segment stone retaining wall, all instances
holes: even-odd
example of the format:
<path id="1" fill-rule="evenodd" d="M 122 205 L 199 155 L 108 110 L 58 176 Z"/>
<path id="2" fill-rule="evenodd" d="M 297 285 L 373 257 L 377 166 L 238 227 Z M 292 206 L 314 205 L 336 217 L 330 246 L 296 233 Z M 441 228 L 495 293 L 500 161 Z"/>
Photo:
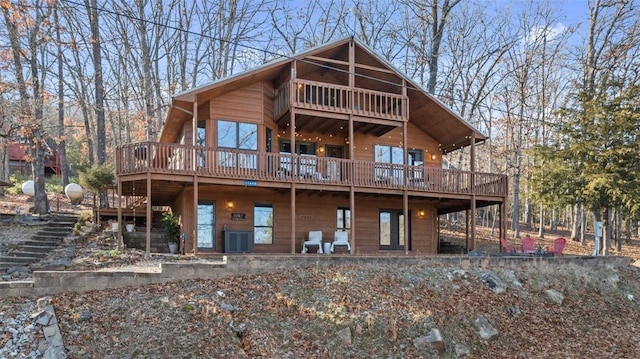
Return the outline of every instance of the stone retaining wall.
<path id="1" fill-rule="evenodd" d="M 625 267 L 630 265 L 631 261 L 628 257 L 609 256 L 605 257 L 576 257 L 546 258 L 503 256 L 465 257 L 457 256 L 417 257 L 382 257 L 327 255 L 240 255 L 235 255 L 213 258 L 209 261 L 170 263 L 160 264 L 159 272 L 133 272 L 59 271 L 34 271 L 32 281 L 0 282 L 0 297 L 35 296 L 51 295 L 66 291 L 85 291 L 163 283 L 187 279 L 211 279 L 230 276 L 254 274 L 277 271 L 287 271 L 297 267 L 315 266 L 320 268 L 334 266 L 340 264 L 374 264 L 382 266 L 430 264 L 467 269 L 477 267 L 505 267 L 513 269 L 519 269 L 543 266 L 577 265 L 591 267 Z"/>

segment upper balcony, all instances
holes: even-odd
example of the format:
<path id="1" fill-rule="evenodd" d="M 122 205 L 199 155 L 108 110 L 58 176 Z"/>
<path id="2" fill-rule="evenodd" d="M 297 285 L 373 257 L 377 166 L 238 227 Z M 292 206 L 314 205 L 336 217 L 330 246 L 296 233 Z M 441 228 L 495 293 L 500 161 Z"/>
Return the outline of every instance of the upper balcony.
<path id="1" fill-rule="evenodd" d="M 176 181 L 179 175 L 191 176 L 196 175 L 201 179 L 234 180 L 253 186 L 261 182 L 267 182 L 272 186 L 294 183 L 314 185 L 325 190 L 331 187 L 354 186 L 358 191 L 371 189 L 381 192 L 385 190 L 409 190 L 423 192 L 426 196 L 431 192 L 434 196 L 451 195 L 472 195 L 494 197 L 505 197 L 507 193 L 507 179 L 506 175 L 442 169 L 434 167 L 418 166 L 305 155 L 233 150 L 217 150 L 213 148 L 198 147 L 169 143 L 144 142 L 119 146 L 116 151 L 116 175 L 121 176 L 143 174 L 147 173 L 173 176 Z"/>
<path id="2" fill-rule="evenodd" d="M 289 111 L 291 107 L 304 110 L 317 111 L 339 115 L 352 115 L 376 119 L 403 121 L 408 120 L 408 97 L 396 94 L 319 82 L 300 79 L 295 79 L 285 83 L 276 90 L 274 105 L 274 119 L 279 119 Z"/>

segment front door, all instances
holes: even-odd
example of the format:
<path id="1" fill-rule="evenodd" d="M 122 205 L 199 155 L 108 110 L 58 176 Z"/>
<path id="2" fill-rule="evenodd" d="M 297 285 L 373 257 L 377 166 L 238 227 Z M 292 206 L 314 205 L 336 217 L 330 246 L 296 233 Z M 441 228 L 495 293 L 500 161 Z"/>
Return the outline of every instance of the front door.
<path id="1" fill-rule="evenodd" d="M 379 211 L 379 250 L 404 250 L 404 245 L 405 227 L 404 214 L 402 210 L 390 210 L 384 209 Z M 409 237 L 408 249 L 411 250 L 411 240 Z"/>
<path id="2" fill-rule="evenodd" d="M 216 246 L 215 239 L 215 203 L 210 201 L 201 201 L 198 203 L 197 214 L 197 244 L 199 249 L 211 249 L 215 250 Z"/>

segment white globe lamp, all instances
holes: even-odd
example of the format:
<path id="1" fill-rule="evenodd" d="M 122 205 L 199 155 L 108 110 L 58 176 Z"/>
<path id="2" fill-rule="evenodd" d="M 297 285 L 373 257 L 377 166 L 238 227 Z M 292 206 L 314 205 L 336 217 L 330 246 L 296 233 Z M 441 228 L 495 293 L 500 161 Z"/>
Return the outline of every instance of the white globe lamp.
<path id="1" fill-rule="evenodd" d="M 23 193 L 27 195 L 28 196 L 33 197 L 35 194 L 34 180 L 29 180 L 23 183 L 21 188 Z"/>
<path id="2" fill-rule="evenodd" d="M 75 183 L 70 183 L 66 186 L 65 187 L 64 192 L 67 197 L 71 202 L 75 202 L 80 200 L 83 198 L 84 194 L 83 190 L 81 186 Z"/>

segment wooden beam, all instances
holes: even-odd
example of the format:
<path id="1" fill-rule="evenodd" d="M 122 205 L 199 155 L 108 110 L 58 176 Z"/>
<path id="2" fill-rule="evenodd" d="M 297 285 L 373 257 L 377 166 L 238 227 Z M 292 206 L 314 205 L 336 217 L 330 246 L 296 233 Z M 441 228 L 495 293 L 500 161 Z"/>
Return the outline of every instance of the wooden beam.
<path id="1" fill-rule="evenodd" d="M 345 65 L 349 65 L 349 61 L 343 61 L 329 58 L 325 58 L 316 56 L 309 56 L 305 57 L 305 60 L 309 60 L 336 64 Z M 312 63 L 311 63 L 311 65 L 316 65 Z"/>
<path id="2" fill-rule="evenodd" d="M 361 64 L 355 64 L 355 67 L 379 72 L 392 74 L 396 75 L 398 74 L 394 71 L 387 69 L 377 67 Z"/>

